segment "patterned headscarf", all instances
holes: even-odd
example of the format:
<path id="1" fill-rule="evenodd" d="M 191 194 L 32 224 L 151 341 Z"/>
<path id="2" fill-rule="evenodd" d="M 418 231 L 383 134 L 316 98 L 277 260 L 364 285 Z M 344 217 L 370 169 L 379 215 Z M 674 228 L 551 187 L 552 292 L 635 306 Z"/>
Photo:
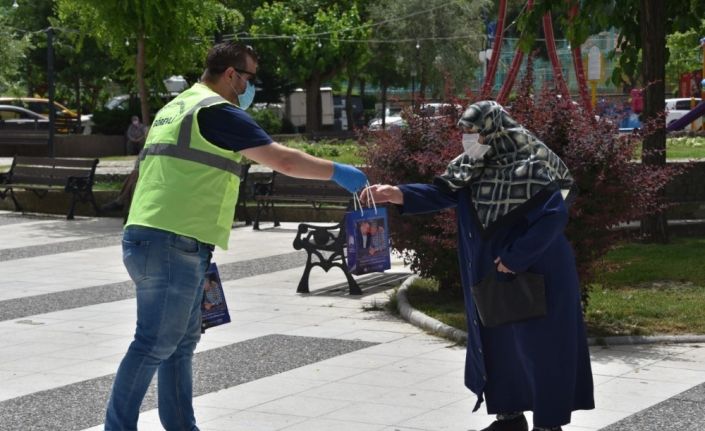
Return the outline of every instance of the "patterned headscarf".
<path id="1" fill-rule="evenodd" d="M 501 105 L 493 101 L 481 101 L 468 107 L 459 121 L 459 125 L 478 132 L 484 139 L 484 144 L 490 147 L 481 159 L 475 159 L 464 153 L 460 155 L 450 162 L 444 174 L 436 178 L 436 183 L 454 190 L 470 187 L 473 206 L 484 233 L 489 234 L 505 221 L 510 222 L 517 216 L 532 207 L 540 196 L 560 189 L 565 200 L 569 200 L 568 196 L 574 182 L 567 167 L 559 157 L 531 133 L 511 118 Z"/>

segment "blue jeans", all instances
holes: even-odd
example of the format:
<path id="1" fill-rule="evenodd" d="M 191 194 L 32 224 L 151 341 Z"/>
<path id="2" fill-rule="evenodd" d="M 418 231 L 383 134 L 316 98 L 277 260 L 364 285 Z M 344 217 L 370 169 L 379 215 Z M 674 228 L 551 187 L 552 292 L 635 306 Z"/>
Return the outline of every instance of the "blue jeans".
<path id="1" fill-rule="evenodd" d="M 123 240 L 123 260 L 129 274 L 136 286 L 137 314 L 137 324 L 134 339 L 120 365 L 113 386 L 107 409 L 105 427 L 106 431 L 136 430 L 140 406 L 154 374 L 158 371 L 158 402 L 160 421 L 167 431 L 198 431 L 192 405 L 192 363 L 193 353 L 201 334 L 201 302 L 203 294 L 204 275 L 211 258 L 213 247 L 191 238 L 160 230 L 146 227 L 130 226 L 125 229 Z"/>

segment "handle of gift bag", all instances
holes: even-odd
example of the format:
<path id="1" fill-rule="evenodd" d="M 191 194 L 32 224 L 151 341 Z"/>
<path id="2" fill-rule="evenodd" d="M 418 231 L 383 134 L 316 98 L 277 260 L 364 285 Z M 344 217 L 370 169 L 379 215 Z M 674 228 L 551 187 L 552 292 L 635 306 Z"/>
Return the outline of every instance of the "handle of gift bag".
<path id="1" fill-rule="evenodd" d="M 371 185 L 368 181 L 364 190 L 363 193 L 367 193 L 368 198 L 369 202 L 371 202 L 374 209 L 375 215 L 377 214 L 377 208 L 371 191 L 370 190 Z M 364 215 L 364 211 L 363 206 L 357 193 L 354 193 L 353 196 L 354 210 L 360 209 L 361 215 Z"/>

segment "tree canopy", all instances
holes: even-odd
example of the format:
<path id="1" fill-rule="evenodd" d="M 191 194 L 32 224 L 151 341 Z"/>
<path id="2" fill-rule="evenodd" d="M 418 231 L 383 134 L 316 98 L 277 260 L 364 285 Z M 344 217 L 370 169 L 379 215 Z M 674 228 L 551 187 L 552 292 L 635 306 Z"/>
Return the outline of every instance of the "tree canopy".
<path id="1" fill-rule="evenodd" d="M 306 88 L 307 106 L 307 116 L 306 127 L 307 131 L 317 131 L 320 127 L 320 112 L 319 108 L 320 86 L 345 69 L 346 65 L 365 54 L 367 47 L 359 42 L 368 38 L 370 29 L 364 24 L 356 1 L 311 0 L 290 0 L 292 1 L 266 3 L 255 11 L 250 29 L 252 36 L 257 38 L 257 49 L 272 57 L 270 64 L 276 65 L 276 75 L 287 76 L 295 83 Z"/>
<path id="2" fill-rule="evenodd" d="M 219 20 L 227 22 L 237 22 L 243 18 L 237 11 L 227 8 L 215 0 L 156 0 L 147 2 L 140 0 L 105 1 L 101 0 L 57 0 L 58 15 L 61 20 L 74 20 L 83 33 L 93 36 L 99 43 L 108 48 L 113 56 L 121 60 L 125 72 L 133 71 L 139 90 L 143 122 L 148 124 L 150 119 L 149 102 L 150 97 L 145 80 L 149 77 L 160 80 L 174 73 L 182 74 L 201 65 Z"/>

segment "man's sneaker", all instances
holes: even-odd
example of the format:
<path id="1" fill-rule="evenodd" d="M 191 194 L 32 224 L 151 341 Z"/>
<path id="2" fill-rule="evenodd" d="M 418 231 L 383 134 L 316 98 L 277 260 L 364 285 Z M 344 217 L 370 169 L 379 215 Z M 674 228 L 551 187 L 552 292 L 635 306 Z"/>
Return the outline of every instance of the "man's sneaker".
<path id="1" fill-rule="evenodd" d="M 495 421 L 488 427 L 480 431 L 528 431 L 528 424 L 524 415 L 522 415 L 510 420 Z"/>

